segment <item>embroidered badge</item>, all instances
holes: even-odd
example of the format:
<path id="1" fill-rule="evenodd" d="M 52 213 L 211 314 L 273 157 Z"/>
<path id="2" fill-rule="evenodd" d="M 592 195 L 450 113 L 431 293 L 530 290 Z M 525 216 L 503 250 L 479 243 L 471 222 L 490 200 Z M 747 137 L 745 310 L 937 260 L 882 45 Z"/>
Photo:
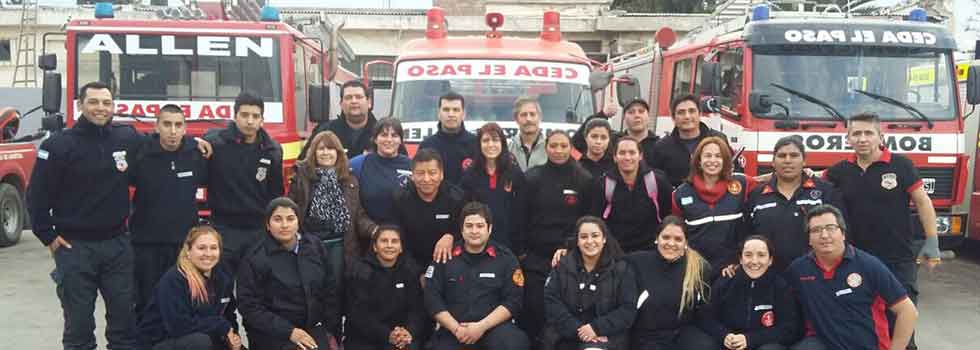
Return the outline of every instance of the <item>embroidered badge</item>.
<path id="1" fill-rule="evenodd" d="M 855 272 L 848 275 L 847 280 L 847 285 L 851 287 L 851 288 L 855 288 L 859 287 L 862 283 L 863 279 L 860 274 L 859 274 Z"/>
<path id="2" fill-rule="evenodd" d="M 767 311 L 767 312 L 763 314 L 761 319 L 761 323 L 763 326 L 768 328 L 773 326 L 775 321 L 773 311 Z"/>
<path id="3" fill-rule="evenodd" d="M 569 206 L 573 206 L 577 204 L 578 199 L 576 195 L 574 194 L 565 194 L 564 199 L 565 203 Z"/>
<path id="4" fill-rule="evenodd" d="M 732 181 L 728 184 L 727 188 L 728 192 L 732 194 L 733 195 L 738 195 L 742 190 L 742 186 L 740 182 L 736 181 Z"/>
<path id="5" fill-rule="evenodd" d="M 896 188 L 898 184 L 897 179 L 897 175 L 894 173 L 886 173 L 881 175 L 881 185 L 883 189 L 890 190 Z"/>
<path id="6" fill-rule="evenodd" d="M 471 158 L 467 158 L 461 161 L 461 169 L 464 170 L 468 169 L 471 165 L 472 165 L 473 161 Z"/>
<path id="7" fill-rule="evenodd" d="M 812 190 L 810 193 L 810 197 L 813 199 L 818 199 L 821 197 L 822 193 L 822 191 L 820 190 Z"/>
<path id="8" fill-rule="evenodd" d="M 512 280 L 515 285 L 519 287 L 523 287 L 524 285 L 524 276 L 521 269 L 517 268 L 514 272 L 512 276 Z"/>
<path id="9" fill-rule="evenodd" d="M 264 167 L 260 167 L 258 168 L 257 169 L 256 175 L 255 177 L 257 181 L 261 182 L 265 180 L 267 175 L 267 169 L 269 169 Z"/>
<path id="10" fill-rule="evenodd" d="M 114 158 L 117 170 L 121 172 L 125 172 L 128 167 L 128 164 L 126 160 L 126 151 L 125 150 L 121 151 L 117 151 L 112 153 L 112 157 Z"/>

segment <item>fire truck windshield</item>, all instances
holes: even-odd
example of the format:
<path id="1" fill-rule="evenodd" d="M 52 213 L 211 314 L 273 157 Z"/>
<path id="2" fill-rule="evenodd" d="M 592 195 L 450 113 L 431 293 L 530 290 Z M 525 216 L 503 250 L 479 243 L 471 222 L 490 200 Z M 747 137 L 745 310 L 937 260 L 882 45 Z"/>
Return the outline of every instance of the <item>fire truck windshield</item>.
<path id="1" fill-rule="evenodd" d="M 922 48 L 814 45 L 774 45 L 753 47 L 752 67 L 766 67 L 754 71 L 751 76 L 753 91 L 762 91 L 789 108 L 791 119 L 833 119 L 824 108 L 772 86 L 776 84 L 807 94 L 828 103 L 846 117 L 863 112 L 875 112 L 884 120 L 923 120 L 920 116 L 906 108 L 869 97 L 863 91 L 897 100 L 920 111 L 930 120 L 952 120 L 956 114 L 952 64 L 948 52 Z M 768 114 L 759 116 L 765 118 L 785 118 L 782 108 L 775 108 Z"/>
<path id="2" fill-rule="evenodd" d="M 406 122 L 435 121 L 439 97 L 452 90 L 465 97 L 466 121 L 513 122 L 513 104 L 520 96 L 537 96 L 542 108 L 542 123 L 578 123 L 593 112 L 593 103 L 588 83 L 589 66 L 564 63 L 503 60 L 434 60 L 401 62 L 396 75 L 396 87 L 394 93 L 392 115 Z M 569 109 L 576 115 L 572 121 L 567 118 Z"/>
<path id="3" fill-rule="evenodd" d="M 278 39 L 265 37 L 204 36 L 180 35 L 121 34 L 79 33 L 76 39 L 76 87 L 91 81 L 103 81 L 113 86 L 117 100 L 174 102 L 207 101 L 232 101 L 243 90 L 252 92 L 262 96 L 266 102 L 281 102 L 280 67 Z"/>

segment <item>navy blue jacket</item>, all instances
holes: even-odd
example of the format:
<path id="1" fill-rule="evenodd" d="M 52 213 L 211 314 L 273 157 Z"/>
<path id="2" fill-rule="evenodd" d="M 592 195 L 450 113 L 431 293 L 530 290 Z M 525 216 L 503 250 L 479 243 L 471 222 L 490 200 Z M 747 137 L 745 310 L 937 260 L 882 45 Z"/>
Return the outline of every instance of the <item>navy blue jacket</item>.
<path id="1" fill-rule="evenodd" d="M 678 187 L 683 183 L 684 179 L 689 176 L 692 151 L 687 148 L 685 141 L 681 139 L 678 131 L 675 127 L 671 133 L 657 141 L 651 152 L 644 148 L 644 157 L 647 161 L 649 166 L 664 171 L 674 187 Z M 707 137 L 719 137 L 727 142 L 728 138 L 724 133 L 709 128 L 703 121 L 699 126 L 700 133 L 696 140 L 695 145 Z"/>
<path id="2" fill-rule="evenodd" d="M 487 204 L 491 211 L 493 221 L 491 239 L 515 251 L 519 249 L 514 248 L 515 222 L 518 194 L 524 190 L 525 182 L 524 174 L 520 170 L 519 166 L 515 162 L 509 170 L 510 185 L 503 185 L 499 175 L 492 176 L 488 175 L 485 169 L 479 169 L 472 167 L 465 170 L 462 177 L 461 186 L 465 193 L 465 202 L 476 201 Z"/>
<path id="3" fill-rule="evenodd" d="M 464 170 L 472 163 L 474 155 L 478 150 L 478 146 L 479 142 L 474 134 L 466 130 L 464 124 L 461 122 L 459 132 L 455 134 L 448 133 L 443 130 L 440 122 L 437 126 L 439 131 L 435 134 L 427 137 L 419 144 L 419 149 L 427 148 L 431 148 L 437 151 L 442 157 L 444 174 L 444 181 L 459 185 Z"/>
<path id="4" fill-rule="evenodd" d="M 160 145 L 159 134 L 147 138 L 142 144 L 130 172 L 131 183 L 135 189 L 133 200 L 133 210 L 129 225 L 133 243 L 157 243 L 180 244 L 184 240 L 189 229 L 198 223 L 196 196 L 197 188 L 207 185 L 207 162 L 197 148 L 197 142 L 189 137 L 185 137 L 179 149 L 173 152 L 164 150 Z"/>
<path id="5" fill-rule="evenodd" d="M 138 327 L 141 348 L 149 349 L 155 344 L 168 339 L 173 339 L 194 333 L 205 333 L 217 342 L 223 341 L 229 330 L 238 329 L 234 309 L 228 307 L 233 297 L 234 280 L 221 269 L 214 269 L 211 278 L 207 279 L 208 302 L 201 304 L 192 301 L 187 280 L 174 266 L 162 276 L 156 287 L 148 305 L 141 316 Z"/>
<path id="6" fill-rule="evenodd" d="M 426 263 L 431 261 L 435 245 L 445 234 L 450 233 L 458 243 L 460 237 L 461 219 L 459 215 L 464 203 L 464 192 L 456 186 L 443 181 L 440 186 L 437 194 L 432 202 L 426 202 L 419 196 L 414 184 L 410 184 L 395 195 L 393 214 L 396 224 L 402 228 L 402 241 L 406 252 L 416 261 Z"/>
<path id="7" fill-rule="evenodd" d="M 519 194 L 516 225 L 515 246 L 517 256 L 530 253 L 540 257 L 550 258 L 556 249 L 565 248 L 572 236 L 576 220 L 588 212 L 592 179 L 591 175 L 571 160 L 564 164 L 558 165 L 548 161 L 543 165 L 533 167 L 526 172 L 526 189 Z"/>
<path id="8" fill-rule="evenodd" d="M 726 186 L 720 198 L 713 205 L 707 198 L 706 189 L 700 189 L 691 181 L 685 182 L 675 190 L 673 201 L 673 214 L 683 217 L 688 227 L 686 236 L 690 246 L 698 251 L 712 266 L 715 271 L 720 271 L 726 265 L 736 262 L 736 245 L 746 234 L 747 229 L 744 219 L 745 199 L 749 190 L 749 180 L 744 175 L 736 174 L 726 183 L 719 182 L 716 186 Z"/>
<path id="9" fill-rule="evenodd" d="M 604 249 L 602 257 L 592 272 L 586 271 L 579 251 L 575 248 L 568 256 L 564 257 L 556 268 L 552 270 L 546 282 L 544 296 L 549 326 L 554 327 L 561 338 L 577 340 L 577 329 L 583 325 L 590 324 L 597 335 L 603 336 L 627 335 L 637 313 L 636 304 L 638 296 L 636 278 L 631 268 L 625 261 L 609 258 L 609 249 Z"/>
<path id="10" fill-rule="evenodd" d="M 425 273 L 425 280 L 423 289 L 426 309 L 429 315 L 434 315 L 447 310 L 458 322 L 475 322 L 484 318 L 500 305 L 508 309 L 513 318 L 517 318 L 523 304 L 524 278 L 516 257 L 511 251 L 491 241 L 481 254 L 471 254 L 465 251 L 462 244 L 456 244 L 453 249 L 453 258 L 445 263 L 431 263 Z"/>
<path id="11" fill-rule="evenodd" d="M 267 134 L 264 129 L 259 129 L 255 144 L 244 143 L 244 137 L 232 121 L 226 129 L 210 129 L 205 138 L 214 147 L 214 153 L 209 162 L 208 204 L 212 211 L 213 221 L 230 226 L 250 229 L 263 227 L 264 208 L 272 199 L 284 195 L 284 187 L 281 146 Z"/>
<path id="12" fill-rule="evenodd" d="M 375 153 L 370 153 L 352 159 L 350 163 L 352 172 L 359 182 L 361 203 L 370 218 L 379 224 L 386 223 L 391 224 L 396 222 L 392 210 L 392 205 L 395 194 L 409 182 L 411 173 L 410 167 L 411 161 L 408 157 L 400 154 L 393 158 L 382 157 Z"/>
<path id="13" fill-rule="evenodd" d="M 348 325 L 345 334 L 346 345 L 365 345 L 380 349 L 389 344 L 388 337 L 394 327 L 400 326 L 408 330 L 416 342 L 420 342 L 424 332 L 424 328 L 428 324 L 424 309 L 420 280 L 421 270 L 409 256 L 402 254 L 392 268 L 383 267 L 375 255 L 369 254 L 357 260 L 352 261 L 346 270 L 347 316 Z"/>
<path id="14" fill-rule="evenodd" d="M 778 272 L 771 268 L 756 280 L 750 279 L 743 269 L 739 269 L 733 278 L 719 277 L 712 286 L 709 303 L 697 312 L 701 328 L 722 345 L 727 334 L 732 333 L 745 335 L 748 348 L 753 349 L 766 344 L 777 344 L 790 345 L 801 338 L 800 316 L 796 302 L 788 285 Z"/>
<path id="15" fill-rule="evenodd" d="M 632 190 L 627 186 L 620 172 L 615 167 L 604 175 L 597 178 L 593 181 L 592 196 L 590 214 L 604 219 L 610 231 L 620 244 L 625 252 L 630 252 L 643 249 L 652 249 L 656 238 L 656 228 L 660 226 L 662 218 L 671 214 L 671 196 L 673 189 L 668 179 L 662 172 L 648 167 L 641 162 Z M 616 184 L 612 196 L 612 206 L 608 217 L 602 217 L 608 204 L 605 196 L 606 186 L 606 177 L 613 180 Z M 656 180 L 656 204 L 650 199 L 644 177 L 652 171 Z"/>
<path id="16" fill-rule="evenodd" d="M 54 135 L 42 143 L 39 149 L 27 197 L 33 231 L 43 245 L 48 245 L 59 235 L 69 241 L 76 239 L 87 240 L 102 240 L 112 238 L 126 231 L 125 223 L 130 211 L 128 187 L 128 173 L 131 161 L 142 137 L 132 126 L 108 124 L 101 126 L 91 123 L 84 117 L 80 117 L 74 126 Z"/>

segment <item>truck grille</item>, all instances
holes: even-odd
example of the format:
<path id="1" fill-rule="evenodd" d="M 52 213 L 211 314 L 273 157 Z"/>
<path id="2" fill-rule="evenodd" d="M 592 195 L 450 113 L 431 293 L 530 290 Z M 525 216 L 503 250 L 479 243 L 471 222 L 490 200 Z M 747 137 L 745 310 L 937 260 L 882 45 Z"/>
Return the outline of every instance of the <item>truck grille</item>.
<path id="1" fill-rule="evenodd" d="M 919 174 L 924 183 L 923 187 L 929 195 L 931 199 L 952 199 L 954 188 L 954 168 L 918 168 Z"/>

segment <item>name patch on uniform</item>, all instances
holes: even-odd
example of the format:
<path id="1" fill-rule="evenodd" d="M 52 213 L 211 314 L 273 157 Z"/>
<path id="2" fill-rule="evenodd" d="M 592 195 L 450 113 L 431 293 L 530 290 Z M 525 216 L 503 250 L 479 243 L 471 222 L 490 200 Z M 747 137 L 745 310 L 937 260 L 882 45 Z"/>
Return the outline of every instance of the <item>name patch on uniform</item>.
<path id="1" fill-rule="evenodd" d="M 847 288 L 847 289 L 840 290 L 835 293 L 837 295 L 835 296 L 840 296 L 848 294 L 850 294 L 853 292 L 851 288 Z"/>
<path id="2" fill-rule="evenodd" d="M 823 204 L 823 203 L 821 199 L 816 199 L 812 200 L 800 199 L 802 200 L 797 200 L 796 203 L 798 205 L 810 205 L 814 206 L 818 205 Z"/>
<path id="3" fill-rule="evenodd" d="M 449 214 L 436 214 L 435 217 L 435 219 L 439 220 L 443 220 L 451 218 Z"/>
<path id="4" fill-rule="evenodd" d="M 758 305 L 754 307 L 754 311 L 769 310 L 770 310 L 774 307 L 771 305 Z"/>
<path id="5" fill-rule="evenodd" d="M 693 203 L 693 197 L 682 197 L 680 201 L 681 203 L 681 205 L 689 205 Z"/>
<path id="6" fill-rule="evenodd" d="M 270 159 L 262 158 L 258 161 L 263 164 L 271 165 L 271 161 Z"/>
<path id="7" fill-rule="evenodd" d="M 596 285 L 592 284 L 589 287 L 589 289 L 592 291 L 596 291 L 597 287 Z"/>
<path id="8" fill-rule="evenodd" d="M 404 288 L 404 283 L 397 283 L 395 286 L 396 289 L 400 289 Z"/>
<path id="9" fill-rule="evenodd" d="M 434 267 L 433 265 L 429 265 L 425 273 L 425 278 L 432 278 L 434 274 Z"/>
<path id="10" fill-rule="evenodd" d="M 47 160 L 49 156 L 49 152 L 46 151 L 42 149 L 39 149 L 37 153 L 37 158 L 40 159 Z"/>
<path id="11" fill-rule="evenodd" d="M 190 177 L 193 176 L 193 171 L 184 171 L 186 172 L 181 172 L 177 174 L 177 177 L 180 178 Z"/>
<path id="12" fill-rule="evenodd" d="M 224 297 L 226 298 L 221 298 L 220 302 L 223 304 L 225 303 L 229 303 L 231 299 L 229 298 L 231 297 Z"/>
<path id="13" fill-rule="evenodd" d="M 778 204 L 774 202 L 770 203 L 767 203 L 758 205 L 753 208 L 753 212 L 770 208 L 776 207 Z"/>
<path id="14" fill-rule="evenodd" d="M 568 189 L 564 189 L 563 192 L 564 195 L 575 195 L 578 193 L 574 190 Z"/>
<path id="15" fill-rule="evenodd" d="M 481 278 L 495 278 L 495 273 L 480 273 L 479 276 Z"/>

